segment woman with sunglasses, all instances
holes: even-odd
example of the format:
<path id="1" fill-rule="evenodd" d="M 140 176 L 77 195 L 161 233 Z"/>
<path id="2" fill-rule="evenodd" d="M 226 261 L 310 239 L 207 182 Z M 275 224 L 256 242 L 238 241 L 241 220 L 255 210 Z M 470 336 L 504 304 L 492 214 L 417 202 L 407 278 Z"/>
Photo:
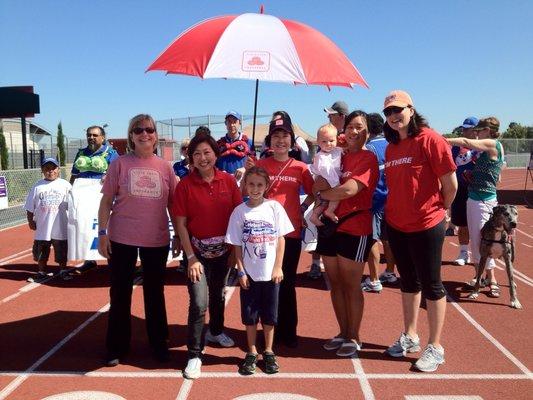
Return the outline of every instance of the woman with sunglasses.
<path id="1" fill-rule="evenodd" d="M 329 201 L 340 201 L 335 213 L 341 221 L 334 235 L 329 238 L 319 237 L 316 251 L 322 257 L 331 286 L 330 296 L 339 328 L 339 333 L 323 345 L 324 349 L 335 352 L 339 357 L 351 357 L 361 349 L 360 328 L 363 314 L 364 304 L 361 282 L 364 266 L 374 241 L 372 234 L 372 200 L 379 176 L 378 162 L 375 154 L 366 148 L 366 143 L 369 136 L 367 114 L 361 111 L 354 111 L 345 118 L 344 132 L 347 146 L 347 150 L 342 159 L 341 184 L 331 189 L 324 179 L 318 178 L 313 188 L 316 196 Z"/>
<path id="2" fill-rule="evenodd" d="M 389 241 L 401 279 L 402 302 L 404 319 L 404 330 L 397 341 L 385 351 L 391 357 L 404 357 L 408 353 L 420 351 L 420 342 L 417 332 L 418 315 L 422 294 L 426 300 L 429 331 L 428 345 L 414 366 L 420 371 L 429 372 L 435 371 L 444 361 L 444 350 L 440 342 L 441 333 L 444 322 L 446 305 L 445 291 L 441 279 L 441 265 L 442 249 L 445 233 L 445 215 L 453 200 L 457 189 L 456 168 L 446 141 L 442 136 L 430 128 L 427 122 L 415 109 L 411 97 L 406 92 L 398 90 L 392 92 L 385 98 L 383 111 L 386 117 L 384 128 L 385 137 L 389 143 L 385 156 L 385 173 L 389 190 L 385 211 Z"/>
<path id="3" fill-rule="evenodd" d="M 233 347 L 235 343 L 224 331 L 225 294 L 224 289 L 229 271 L 228 260 L 230 253 L 230 246 L 225 243 L 225 236 L 232 210 L 242 202 L 242 196 L 233 175 L 215 168 L 215 164 L 220 153 L 217 143 L 213 137 L 204 133 L 199 133 L 191 139 L 188 149 L 188 155 L 194 169 L 177 186 L 174 196 L 175 200 L 172 213 L 188 264 L 188 279 L 187 284 L 189 295 L 188 336 L 187 344 L 188 354 L 188 362 L 183 374 L 185 378 L 194 379 L 201 375 L 202 358 L 204 351 L 204 326 L 207 309 L 209 309 L 209 328 L 205 334 L 205 340 L 226 347 Z"/>
<path id="4" fill-rule="evenodd" d="M 131 152 L 118 158 L 110 165 L 102 191 L 103 195 L 98 213 L 99 237 L 98 249 L 100 254 L 107 259 L 111 270 L 110 303 L 106 344 L 107 348 L 106 365 L 115 367 L 129 351 L 131 336 L 131 300 L 134 274 L 138 256 L 143 267 L 143 289 L 147 331 L 149 340 L 155 359 L 161 361 L 169 361 L 168 342 L 168 329 L 164 293 L 164 280 L 170 240 L 167 210 L 171 208 L 171 200 L 176 186 L 177 180 L 170 165 L 154 153 L 158 140 L 154 119 L 148 114 L 140 114 L 130 119 L 127 142 Z M 173 240 L 173 251 L 178 244 Z"/>

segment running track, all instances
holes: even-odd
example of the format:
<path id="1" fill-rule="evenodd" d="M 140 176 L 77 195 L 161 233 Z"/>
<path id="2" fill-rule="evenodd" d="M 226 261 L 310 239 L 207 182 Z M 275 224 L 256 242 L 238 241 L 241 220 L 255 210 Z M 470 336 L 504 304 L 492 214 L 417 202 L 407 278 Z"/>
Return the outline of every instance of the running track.
<path id="1" fill-rule="evenodd" d="M 469 300 L 462 284 L 473 276 L 472 266 L 458 267 L 450 264 L 457 254 L 456 238 L 447 238 L 444 249 L 443 275 L 449 298 L 443 340 L 447 362 L 435 373 L 426 374 L 411 371 L 416 355 L 394 360 L 385 356 L 382 351 L 397 338 L 402 326 L 399 288 L 385 288 L 381 294 L 365 294 L 365 313 L 362 330 L 363 349 L 355 359 L 341 359 L 321 348 L 324 341 L 337 333 L 325 280 L 309 281 L 305 275 L 311 258 L 305 253 L 300 262 L 298 286 L 300 344 L 298 349 L 277 348 L 281 372 L 273 377 L 260 372 L 251 377 L 240 377 L 236 371 L 245 349 L 245 334 L 240 321 L 238 289 L 229 288 L 226 316 L 227 332 L 237 341 L 237 348 L 225 349 L 207 346 L 202 378 L 195 381 L 184 380 L 180 373 L 186 362 L 186 325 L 188 296 L 184 276 L 176 271 L 176 263 L 169 264 L 166 291 L 172 358 L 169 364 L 159 364 L 151 359 L 144 327 L 142 291 L 137 288 L 133 295 L 133 330 L 132 351 L 125 363 L 113 368 L 102 367 L 108 298 L 108 273 L 105 265 L 66 282 L 54 277 L 42 284 L 26 283 L 26 279 L 35 269 L 30 253 L 32 235 L 26 225 L 0 231 L 0 399 L 101 399 L 402 399 L 418 400 L 453 399 L 533 399 L 533 341 L 531 333 L 533 318 L 533 211 L 520 205 L 515 264 L 519 298 L 524 310 L 510 309 L 507 281 L 500 261 L 497 275 L 502 287 L 502 297 L 493 300 L 482 293 L 476 301 Z M 525 170 L 506 170 L 500 187 L 504 202 L 514 199 L 516 204 L 521 204 Z M 421 310 L 420 329 L 422 343 L 427 340 L 425 313 Z"/>

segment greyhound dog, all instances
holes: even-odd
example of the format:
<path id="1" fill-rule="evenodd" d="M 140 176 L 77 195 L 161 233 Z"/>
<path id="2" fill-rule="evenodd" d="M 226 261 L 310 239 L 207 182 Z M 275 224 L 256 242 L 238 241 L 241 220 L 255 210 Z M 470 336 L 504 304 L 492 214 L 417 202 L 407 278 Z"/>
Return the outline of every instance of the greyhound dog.
<path id="1" fill-rule="evenodd" d="M 476 274 L 474 290 L 468 297 L 475 300 L 478 296 L 481 283 L 481 277 L 484 271 L 488 256 L 497 259 L 502 257 L 505 263 L 509 282 L 511 307 L 520 310 L 522 306 L 517 297 L 516 292 L 516 286 L 514 282 L 513 262 L 514 260 L 514 244 L 513 231 L 517 224 L 518 213 L 516 207 L 512 205 L 499 205 L 494 207 L 492 215 L 489 219 L 483 226 L 481 230 L 480 253 L 480 260 L 476 270 Z"/>

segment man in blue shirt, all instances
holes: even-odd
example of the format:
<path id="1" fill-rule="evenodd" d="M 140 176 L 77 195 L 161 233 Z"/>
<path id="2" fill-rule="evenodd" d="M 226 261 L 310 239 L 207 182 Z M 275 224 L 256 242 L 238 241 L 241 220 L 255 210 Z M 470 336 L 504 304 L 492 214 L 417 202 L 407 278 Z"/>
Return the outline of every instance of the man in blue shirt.
<path id="1" fill-rule="evenodd" d="M 227 132 L 225 136 L 219 139 L 217 143 L 219 147 L 220 155 L 215 165 L 219 169 L 235 175 L 236 181 L 240 181 L 245 171 L 244 167 L 247 155 L 253 155 L 253 147 L 252 140 L 248 138 L 241 131 L 242 116 L 234 110 L 231 110 L 226 114 L 225 121 Z"/>

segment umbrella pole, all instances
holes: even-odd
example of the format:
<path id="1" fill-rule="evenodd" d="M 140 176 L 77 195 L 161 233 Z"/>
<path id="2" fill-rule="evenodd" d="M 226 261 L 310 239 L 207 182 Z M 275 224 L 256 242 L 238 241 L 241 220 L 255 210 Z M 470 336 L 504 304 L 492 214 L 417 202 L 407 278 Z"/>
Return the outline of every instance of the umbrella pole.
<path id="1" fill-rule="evenodd" d="M 253 121 L 252 140 L 252 151 L 255 152 L 255 138 L 256 120 L 257 109 L 258 91 L 258 85 L 259 81 L 260 80 L 256 79 L 255 92 L 254 110 Z"/>

